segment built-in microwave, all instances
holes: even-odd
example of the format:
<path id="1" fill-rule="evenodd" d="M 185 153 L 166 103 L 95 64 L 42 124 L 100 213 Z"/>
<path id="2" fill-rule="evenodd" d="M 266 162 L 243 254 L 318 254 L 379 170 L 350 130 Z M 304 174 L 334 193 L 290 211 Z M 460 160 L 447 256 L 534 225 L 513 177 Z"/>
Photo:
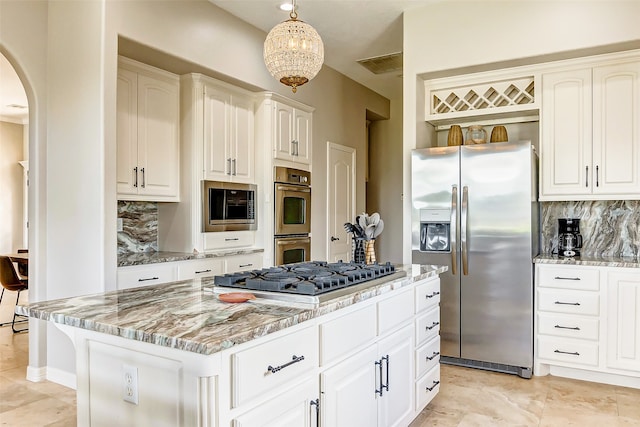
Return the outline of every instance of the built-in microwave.
<path id="1" fill-rule="evenodd" d="M 253 230 L 257 229 L 256 205 L 257 185 L 203 180 L 202 185 L 202 202 L 203 232 L 237 231 L 244 230 Z"/>

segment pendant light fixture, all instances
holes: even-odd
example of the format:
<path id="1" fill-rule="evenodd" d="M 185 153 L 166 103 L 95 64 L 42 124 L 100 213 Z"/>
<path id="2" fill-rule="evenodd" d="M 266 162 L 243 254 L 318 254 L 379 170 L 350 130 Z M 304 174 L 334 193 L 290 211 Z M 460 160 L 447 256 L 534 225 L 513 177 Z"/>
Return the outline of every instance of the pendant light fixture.
<path id="1" fill-rule="evenodd" d="M 321 68 L 324 60 L 324 49 L 321 37 L 313 27 L 303 21 L 297 19 L 295 0 L 292 0 L 292 7 L 289 19 L 275 26 L 269 33 L 264 43 L 264 48 L 263 52 L 265 64 L 270 74 L 286 86 L 291 86 L 294 93 L 297 91 L 297 87 L 306 83 L 315 77 Z"/>

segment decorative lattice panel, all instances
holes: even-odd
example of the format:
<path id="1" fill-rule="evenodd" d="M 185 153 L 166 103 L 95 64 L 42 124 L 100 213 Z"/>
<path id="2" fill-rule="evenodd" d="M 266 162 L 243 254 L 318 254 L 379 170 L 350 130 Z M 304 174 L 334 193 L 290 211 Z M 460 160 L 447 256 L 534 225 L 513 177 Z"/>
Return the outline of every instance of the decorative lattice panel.
<path id="1" fill-rule="evenodd" d="M 433 101 L 431 114 L 433 115 L 468 111 L 473 110 L 481 110 L 502 107 L 531 104 L 535 103 L 534 92 L 534 76 L 511 80 L 478 84 L 468 86 L 435 90 L 430 91 Z"/>

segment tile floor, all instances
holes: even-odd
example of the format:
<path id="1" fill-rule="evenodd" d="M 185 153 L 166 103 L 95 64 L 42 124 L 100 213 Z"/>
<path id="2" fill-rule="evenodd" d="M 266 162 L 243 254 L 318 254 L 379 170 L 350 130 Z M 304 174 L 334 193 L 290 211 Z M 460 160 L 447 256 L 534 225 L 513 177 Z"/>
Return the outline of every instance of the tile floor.
<path id="1" fill-rule="evenodd" d="M 640 426 L 640 390 L 579 381 L 549 376 L 525 380 L 514 376 L 458 367 L 443 365 L 440 391 L 438 395 L 409 427 L 421 427 L 433 426 L 442 427 L 511 427 L 520 426 L 553 427 L 577 426 L 584 427 L 607 427 Z M 75 391 L 48 381 L 33 383 L 25 380 L 28 357 L 28 333 L 12 334 L 10 326 L 0 328 L 0 426 L 37 427 L 43 426 L 70 427 L 76 425 L 76 404 Z M 5 292 L 5 298 L 0 306 L 0 323 L 10 319 L 16 294 Z"/>

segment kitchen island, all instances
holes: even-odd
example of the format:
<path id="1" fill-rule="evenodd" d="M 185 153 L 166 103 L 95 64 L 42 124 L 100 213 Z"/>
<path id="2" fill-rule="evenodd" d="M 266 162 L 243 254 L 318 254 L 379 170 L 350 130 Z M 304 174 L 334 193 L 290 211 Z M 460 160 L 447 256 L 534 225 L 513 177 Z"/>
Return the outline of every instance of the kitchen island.
<path id="1" fill-rule="evenodd" d="M 76 349 L 78 412 L 78 425 L 162 425 L 241 426 L 262 425 L 272 419 L 284 425 L 345 425 L 407 425 L 438 391 L 439 377 L 439 310 L 439 275 L 446 267 L 409 265 L 396 267 L 408 275 L 311 306 L 259 298 L 242 304 L 229 304 L 217 300 L 212 279 L 200 279 L 37 303 L 17 308 L 21 314 L 53 322 L 73 340 Z M 338 402 L 338 398 L 350 398 L 348 409 Z"/>

